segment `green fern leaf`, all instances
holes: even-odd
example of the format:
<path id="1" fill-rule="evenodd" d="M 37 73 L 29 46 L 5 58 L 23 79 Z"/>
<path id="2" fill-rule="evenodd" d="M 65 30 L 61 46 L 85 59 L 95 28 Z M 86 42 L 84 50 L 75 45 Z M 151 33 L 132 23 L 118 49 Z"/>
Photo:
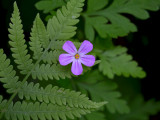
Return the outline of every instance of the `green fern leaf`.
<path id="1" fill-rule="evenodd" d="M 71 91 L 72 90 L 62 88 L 54 87 L 51 85 L 49 85 L 45 88 L 40 87 L 40 85 L 38 84 L 30 83 L 28 85 L 27 81 L 21 90 L 20 89 L 19 94 L 18 92 L 19 98 L 23 99 L 24 97 L 28 100 L 32 99 L 33 101 L 38 100 L 40 102 L 51 103 L 61 105 L 68 105 L 70 107 L 83 108 L 88 109 L 92 109 L 97 108 L 98 105 L 99 107 L 99 103 L 92 102 L 89 98 L 79 92 Z"/>
<path id="2" fill-rule="evenodd" d="M 122 75 L 126 77 L 130 77 L 128 76 L 143 78 L 147 75 L 146 74 L 140 66 L 139 68 L 137 62 L 132 60 L 132 56 L 131 56 L 126 53 L 127 49 L 119 46 L 107 51 L 100 55 L 99 53 L 99 55 L 101 58 L 101 62 L 99 66 L 99 70 L 103 72 L 103 74 L 107 76 L 112 79 L 114 78 L 114 75 L 118 75 L 118 76 Z"/>
<path id="3" fill-rule="evenodd" d="M 32 65 L 32 60 L 30 59 L 30 55 L 26 53 L 29 51 L 26 49 L 27 47 L 25 44 L 24 36 L 22 28 L 21 19 L 20 21 L 20 16 L 19 16 L 20 14 L 16 3 L 14 3 L 14 11 L 12 15 L 11 22 L 13 22 L 9 24 L 10 27 L 9 32 L 9 34 L 10 32 L 9 37 L 11 41 L 9 43 L 12 47 L 11 49 L 13 53 L 12 55 L 15 59 L 15 63 L 19 64 L 18 65 L 19 70 L 20 69 L 22 74 L 26 74 L 31 71 L 33 64 Z"/>
<path id="4" fill-rule="evenodd" d="M 86 15 L 84 15 L 85 19 L 85 30 L 86 36 L 89 40 L 93 41 L 95 37 L 95 33 L 94 28 L 99 34 L 99 35 L 105 38 L 106 36 L 106 32 L 104 28 L 105 25 L 106 27 L 106 23 L 109 21 L 104 17 L 100 16 L 96 17 L 89 17 Z"/>
<path id="5" fill-rule="evenodd" d="M 70 70 L 66 69 L 62 66 L 50 63 L 44 64 L 45 59 L 44 58 L 47 54 L 54 50 L 58 51 L 60 46 L 62 47 L 60 40 L 64 40 L 71 37 L 75 34 L 76 27 L 72 26 L 78 22 L 79 13 L 81 13 L 84 0 L 72 0 L 67 3 L 67 7 L 62 7 L 62 11 L 58 10 L 57 12 L 57 16 L 52 18 L 48 23 L 48 30 L 46 31 L 45 27 L 38 14 L 34 22 L 31 34 L 31 43 L 30 41 L 31 49 L 34 54 L 35 63 L 33 64 L 28 53 L 25 43 L 19 11 L 15 2 L 14 5 L 14 11 L 12 15 L 10 27 L 9 32 L 10 32 L 9 36 L 11 40 L 9 43 L 12 47 L 13 56 L 15 59 L 15 63 L 17 63 L 21 74 L 26 74 L 22 82 L 18 81 L 18 77 L 10 64 L 10 62 L 3 53 L 0 49 L 0 81 L 4 83 L 4 87 L 8 88 L 8 93 L 13 93 L 9 100 L 5 103 L 5 107 L 1 105 L 2 101 L 0 96 L 0 108 L 3 107 L 1 111 L 0 118 L 3 118 L 4 113 L 6 118 L 7 119 L 18 120 L 24 120 L 36 119 L 34 120 L 43 119 L 41 120 L 49 119 L 53 119 L 57 120 L 61 119 L 64 120 L 68 117 L 72 119 L 75 117 L 79 117 L 106 104 L 106 102 L 95 103 L 90 100 L 84 95 L 78 92 L 67 90 L 49 85 L 45 89 L 38 86 L 40 84 L 26 83 L 31 74 L 33 78 L 37 78 L 41 80 L 44 79 L 46 80 L 55 78 L 56 79 L 62 78 L 63 79 L 66 77 L 70 78 L 71 74 Z M 22 100 L 24 96 L 29 101 L 17 102 L 14 105 L 13 100 L 17 94 Z M 30 99 L 36 102 L 35 103 L 31 103 Z M 56 42 L 59 46 L 55 46 Z M 50 36 L 51 40 L 48 40 Z M 59 53 L 55 54 L 58 55 Z M 48 59 L 45 60 L 48 61 Z"/>
<path id="6" fill-rule="evenodd" d="M 43 64 L 39 66 L 38 64 L 37 66 L 32 72 L 32 78 L 34 79 L 38 78 L 40 80 L 46 80 L 55 78 L 55 79 L 59 80 L 59 78 L 65 79 L 67 76 L 67 78 L 71 78 L 72 72 L 71 74 L 70 66 L 65 66 L 65 67 L 60 65 L 52 64 L 54 65 L 46 64 L 47 65 Z"/>
<path id="7" fill-rule="evenodd" d="M 128 111 L 130 111 L 128 106 L 127 105 L 126 101 L 120 98 L 121 96 L 121 94 L 117 91 L 114 90 L 117 88 L 117 84 L 114 83 L 109 81 L 101 82 L 94 84 L 96 83 L 93 83 L 93 79 L 90 79 L 91 75 L 87 75 L 90 76 L 88 79 L 84 79 L 88 81 L 89 79 L 89 83 L 91 80 L 92 82 L 89 84 L 78 83 L 78 85 L 79 85 L 81 89 L 86 90 L 88 90 L 92 99 L 92 100 L 97 101 L 107 101 L 107 102 L 106 106 L 109 111 L 109 112 L 113 113 L 117 112 L 121 114 L 128 113 L 130 112 Z M 96 79 L 98 78 L 99 81 L 99 75 L 98 73 L 97 78 L 93 78 Z"/>
<path id="8" fill-rule="evenodd" d="M 38 10 L 43 10 L 44 13 L 50 12 L 51 11 L 59 7 L 60 7 L 66 3 L 63 1 L 69 1 L 67 0 L 42 0 L 38 2 L 35 4 L 35 5 Z"/>
<path id="9" fill-rule="evenodd" d="M 14 93 L 17 88 L 19 84 L 18 79 L 19 81 L 19 77 L 17 76 L 16 75 L 16 71 L 13 70 L 13 66 L 11 65 L 10 64 L 10 60 L 8 59 L 6 59 L 6 55 L 2 52 L 4 51 L 0 49 L 0 81 L 5 84 L 3 86 L 8 89 L 7 92 L 10 93 Z"/>
<path id="10" fill-rule="evenodd" d="M 56 16 L 52 16 L 54 17 L 48 21 L 47 29 L 50 36 L 51 40 L 57 40 L 55 39 L 61 40 L 65 40 L 69 39 L 75 35 L 76 34 L 75 30 L 78 29 L 72 25 L 74 25 L 78 23 L 79 21 L 77 18 L 81 15 L 79 14 L 82 10 L 81 6 L 82 7 L 84 6 L 83 2 L 85 1 L 83 0 L 70 0 L 67 4 L 66 8 L 64 5 L 62 8 L 62 10 L 58 10 L 57 13 L 57 18 Z"/>
<path id="11" fill-rule="evenodd" d="M 108 35 L 113 38 L 116 38 L 120 36 L 125 36 L 129 33 L 132 32 L 136 32 L 137 30 L 136 26 L 126 17 L 121 14 L 128 14 L 133 15 L 133 16 L 143 20 L 149 18 L 149 14 L 147 11 L 147 10 L 156 11 L 159 9 L 159 0 L 117 0 L 113 0 L 113 2 L 105 8 L 103 7 L 107 5 L 107 1 L 103 0 L 100 1 L 102 1 L 100 4 L 99 0 L 88 0 L 88 8 L 87 12 L 83 15 L 85 18 L 85 31 L 86 37 L 90 40 L 94 40 L 94 35 L 96 30 L 100 36 L 104 38 Z M 106 19 L 104 24 L 103 20 L 96 21 L 94 20 L 98 20 L 99 17 L 104 19 L 105 17 Z M 98 5 L 96 4 L 99 4 L 99 7 Z"/>
<path id="12" fill-rule="evenodd" d="M 107 115 L 107 119 L 120 120 L 150 120 L 150 116 L 153 115 L 157 114 L 159 112 L 160 108 L 160 102 L 156 102 L 156 101 L 152 99 L 147 101 L 144 101 L 143 97 L 140 95 L 136 96 L 135 96 L 133 100 L 129 100 L 131 101 L 130 104 L 131 112 L 128 114 L 123 115 L 117 114 Z"/>
<path id="13" fill-rule="evenodd" d="M 98 0 L 100 1 L 94 0 L 88 0 L 87 6 L 88 4 L 87 12 L 91 12 L 100 10 L 105 7 L 108 3 L 108 0 Z"/>
<path id="14" fill-rule="evenodd" d="M 36 17 L 36 18 L 34 22 L 32 30 L 30 39 L 31 39 L 30 43 L 31 47 L 30 48 L 34 53 L 34 59 L 40 59 L 38 58 L 42 55 L 43 48 L 44 48 L 46 48 L 48 46 L 49 42 L 49 37 L 47 33 L 46 29 L 42 21 L 39 16 L 39 13 Z M 43 47 L 42 49 L 42 45 Z"/>
<path id="15" fill-rule="evenodd" d="M 53 63 L 57 64 L 60 53 L 61 54 L 65 52 L 62 50 L 52 50 L 46 53 L 45 57 L 43 57 L 43 62 L 46 63 L 52 64 Z"/>
<path id="16" fill-rule="evenodd" d="M 24 103 L 18 102 L 16 102 L 13 106 L 13 103 L 10 105 L 8 109 L 5 113 L 6 119 L 9 120 L 13 120 L 17 119 L 22 120 L 32 120 L 30 119 L 39 120 L 37 119 L 46 120 L 46 119 L 53 120 L 51 119 L 57 120 L 61 120 L 59 119 L 66 120 L 67 118 L 74 119 L 76 117 L 81 117 L 81 115 L 85 115 L 86 113 L 90 113 L 90 110 L 88 109 L 77 108 L 73 107 L 65 106 L 60 106 L 55 104 L 55 105 L 50 103 L 50 104 L 36 102 L 34 103 L 30 103 L 22 102 Z M 101 105 L 97 106 L 100 107 Z M 94 110 L 93 108 L 92 110 Z"/>

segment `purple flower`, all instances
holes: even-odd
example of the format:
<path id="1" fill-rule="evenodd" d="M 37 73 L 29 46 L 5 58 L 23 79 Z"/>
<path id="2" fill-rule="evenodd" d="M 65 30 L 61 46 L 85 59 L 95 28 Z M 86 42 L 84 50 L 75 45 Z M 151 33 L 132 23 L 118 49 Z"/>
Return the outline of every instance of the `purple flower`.
<path id="1" fill-rule="evenodd" d="M 72 65 L 71 70 L 74 75 L 78 75 L 82 74 L 83 70 L 82 65 L 83 64 L 86 66 L 90 67 L 94 65 L 95 61 L 95 57 L 92 55 L 85 55 L 88 53 L 91 51 L 92 51 L 93 47 L 92 43 L 86 40 L 81 44 L 81 45 L 78 51 L 77 50 L 74 44 L 70 41 L 66 41 L 63 46 L 63 50 L 64 50 L 68 53 L 66 54 L 61 54 L 59 57 L 59 61 L 62 66 L 65 66 L 71 63 L 72 61 Z"/>

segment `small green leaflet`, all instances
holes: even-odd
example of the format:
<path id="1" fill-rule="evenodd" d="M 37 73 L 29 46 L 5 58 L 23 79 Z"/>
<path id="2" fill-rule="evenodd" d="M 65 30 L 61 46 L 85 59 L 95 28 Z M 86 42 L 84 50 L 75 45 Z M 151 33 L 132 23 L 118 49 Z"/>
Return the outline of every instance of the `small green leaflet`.
<path id="1" fill-rule="evenodd" d="M 146 74 L 141 67 L 139 67 L 136 61 L 132 60 L 132 56 L 127 54 L 127 49 L 123 47 L 118 46 L 106 51 L 102 54 L 98 54 L 101 59 L 101 63 L 99 65 L 99 70 L 103 72 L 102 73 L 112 79 L 113 79 L 115 75 L 119 75 L 118 76 L 122 75 L 126 77 L 132 76 L 133 77 L 143 78 L 147 75 Z"/>

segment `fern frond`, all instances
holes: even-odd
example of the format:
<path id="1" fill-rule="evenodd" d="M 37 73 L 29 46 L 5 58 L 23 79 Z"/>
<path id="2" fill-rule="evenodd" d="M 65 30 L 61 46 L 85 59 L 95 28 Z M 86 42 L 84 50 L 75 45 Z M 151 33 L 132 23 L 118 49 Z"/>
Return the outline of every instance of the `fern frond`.
<path id="1" fill-rule="evenodd" d="M 46 48 L 48 46 L 49 42 L 49 35 L 48 35 L 45 27 L 41 19 L 40 18 L 39 14 L 38 13 L 33 24 L 33 26 L 30 39 L 31 40 L 30 43 L 31 47 L 30 48 L 34 53 L 34 58 L 36 59 L 40 59 L 38 58 L 42 55 L 43 48 L 44 48 Z M 42 45 L 43 47 L 42 49 Z"/>
<path id="2" fill-rule="evenodd" d="M 20 14 L 16 3 L 14 3 L 14 11 L 12 15 L 9 32 L 10 32 L 9 37 L 12 40 L 9 42 L 12 47 L 13 56 L 15 59 L 15 63 L 17 63 L 21 73 L 26 75 L 22 81 L 22 82 L 18 81 L 18 77 L 15 77 L 16 73 L 11 65 L 9 60 L 3 55 L 3 51 L 0 51 L 0 58 L 2 67 L 0 69 L 0 81 L 4 82 L 10 93 L 13 93 L 9 100 L 5 104 L 0 115 L 0 120 L 5 113 L 6 120 L 25 120 L 29 120 L 33 119 L 36 120 L 40 119 L 43 120 L 50 119 L 60 120 L 58 119 L 66 120 L 67 117 L 74 119 L 74 117 L 81 117 L 81 115 L 88 113 L 92 110 L 94 110 L 106 104 L 106 102 L 95 103 L 90 100 L 84 95 L 78 92 L 67 90 L 49 85 L 45 88 L 39 87 L 39 84 L 27 83 L 28 78 L 32 75 L 33 78 L 44 79 L 46 80 L 55 78 L 56 79 L 68 77 L 69 78 L 71 77 L 71 73 L 69 69 L 55 64 L 43 64 L 42 60 L 45 61 L 44 57 L 53 50 L 59 50 L 55 43 L 59 40 L 64 40 L 71 37 L 75 34 L 76 27 L 73 26 L 79 21 L 77 18 L 80 14 L 79 13 L 82 9 L 83 4 L 84 0 L 72 0 L 67 3 L 67 7 L 62 7 L 62 11 L 58 10 L 57 13 L 57 17 L 53 17 L 53 19 L 49 21 L 48 26 L 48 31 L 46 31 L 45 27 L 38 14 L 37 16 L 32 29 L 30 46 L 31 44 L 31 49 L 34 53 L 35 63 L 33 64 L 27 49 L 27 45 L 25 45 L 24 35 L 20 18 Z M 28 100 L 32 100 L 36 103 L 31 103 L 30 101 L 16 102 L 14 105 L 13 100 L 17 94 L 22 100 L 24 96 Z M 0 96 L 0 109 L 1 107 L 2 98 Z M 49 42 L 49 36 L 51 39 Z"/>
<path id="3" fill-rule="evenodd" d="M 82 10 L 81 6 L 82 8 L 84 5 L 84 0 L 70 0 L 67 4 L 67 6 L 63 6 L 62 9 L 57 11 L 57 18 L 56 16 L 52 16 L 54 17 L 48 21 L 47 29 L 49 33 L 51 40 L 55 40 L 56 39 L 61 40 L 65 40 L 69 39 L 75 35 L 76 34 L 75 30 L 78 29 L 72 25 L 74 25 L 78 23 L 79 21 L 77 18 L 81 15 L 79 14 Z"/>
<path id="4" fill-rule="evenodd" d="M 35 102 L 37 103 L 30 103 L 22 102 L 24 103 L 18 102 L 16 102 L 13 106 L 13 103 L 10 105 L 8 109 L 5 113 L 6 119 L 9 120 L 18 120 L 16 119 L 23 120 L 32 120 L 30 119 L 36 120 L 40 119 L 42 120 L 46 120 L 46 119 L 50 120 L 54 119 L 55 120 L 61 120 L 59 119 L 66 120 L 68 118 L 74 119 L 76 117 L 81 117 L 81 115 L 85 115 L 86 113 L 90 113 L 91 110 L 87 109 L 77 108 L 67 106 L 63 106 L 55 105 L 50 103 L 50 104 Z"/>
<path id="5" fill-rule="evenodd" d="M 32 72 L 32 78 L 34 79 L 38 78 L 40 80 L 44 79 L 46 80 L 55 78 L 55 79 L 59 80 L 60 78 L 65 79 L 67 76 L 67 78 L 71 78 L 72 73 L 71 72 L 69 69 L 69 66 L 65 66 L 65 67 L 60 65 L 52 64 L 54 65 L 46 64 L 47 65 L 43 64 L 41 65 L 37 65 L 37 66 Z"/>
<path id="6" fill-rule="evenodd" d="M 98 105 L 99 107 L 99 103 L 92 102 L 89 98 L 79 92 L 72 91 L 68 89 L 60 88 L 56 87 L 58 86 L 53 87 L 52 85 L 49 85 L 45 88 L 40 87 L 40 85 L 39 83 L 35 84 L 31 82 L 31 83 L 28 84 L 26 81 L 25 85 L 21 89 L 18 94 L 19 98 L 23 99 L 24 97 L 28 100 L 32 99 L 33 101 L 38 100 L 40 102 L 51 103 L 61 105 L 68 105 L 70 107 L 82 108 L 89 109 L 97 108 Z"/>
<path id="7" fill-rule="evenodd" d="M 3 86 L 8 89 L 7 92 L 9 93 L 13 93 L 19 84 L 18 80 L 19 78 L 20 77 L 16 76 L 16 71 L 13 70 L 13 66 L 11 65 L 10 64 L 10 60 L 6 58 L 6 56 L 3 51 L 3 50 L 0 49 L 0 81 L 5 84 Z"/>
<path id="8" fill-rule="evenodd" d="M 12 15 L 11 22 L 13 22 L 9 24 L 10 27 L 9 32 L 9 34 L 10 32 L 9 37 L 11 41 L 9 43 L 11 46 L 12 47 L 11 50 L 13 53 L 12 55 L 15 59 L 15 63 L 19 64 L 18 65 L 18 69 L 20 69 L 22 74 L 26 74 L 31 71 L 32 67 L 33 63 L 32 65 L 32 59 L 31 61 L 30 56 L 30 55 L 26 53 L 28 53 L 27 46 L 25 44 L 24 36 L 23 32 L 22 27 L 20 16 L 20 14 L 16 3 L 14 3 L 14 11 Z"/>

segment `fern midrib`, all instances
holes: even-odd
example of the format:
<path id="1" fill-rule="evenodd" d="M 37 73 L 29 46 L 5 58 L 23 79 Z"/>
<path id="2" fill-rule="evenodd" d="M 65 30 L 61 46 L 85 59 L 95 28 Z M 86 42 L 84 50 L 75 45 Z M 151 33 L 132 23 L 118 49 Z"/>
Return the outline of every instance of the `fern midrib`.
<path id="1" fill-rule="evenodd" d="M 58 35 L 57 34 L 53 40 L 52 39 L 48 46 L 45 50 L 44 52 L 40 57 L 38 61 L 37 59 L 37 61 L 31 70 L 26 76 L 23 80 L 19 88 L 18 87 L 14 94 L 13 93 L 9 100 L 4 107 L 4 111 L 7 109 L 5 108 L 9 108 L 8 107 L 11 103 L 17 94 L 20 89 L 21 91 L 21 88 L 25 83 L 31 74 L 32 72 L 40 62 L 51 47 L 52 46 L 52 42 L 54 42 L 55 41 L 62 30 L 64 26 L 64 24 L 68 19 L 73 12 L 76 7 L 78 3 L 77 2 L 73 9 L 70 13 L 69 15 L 68 13 L 68 15 L 61 26 L 61 29 L 58 31 L 60 31 Z M 0 118 L 1 120 L 4 114 L 4 112 L 0 115 Z"/>

